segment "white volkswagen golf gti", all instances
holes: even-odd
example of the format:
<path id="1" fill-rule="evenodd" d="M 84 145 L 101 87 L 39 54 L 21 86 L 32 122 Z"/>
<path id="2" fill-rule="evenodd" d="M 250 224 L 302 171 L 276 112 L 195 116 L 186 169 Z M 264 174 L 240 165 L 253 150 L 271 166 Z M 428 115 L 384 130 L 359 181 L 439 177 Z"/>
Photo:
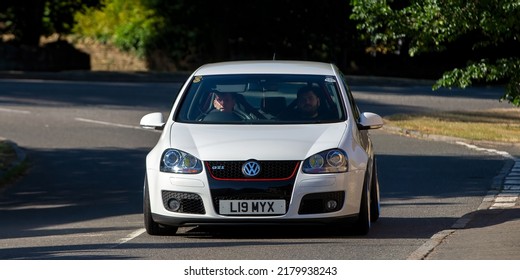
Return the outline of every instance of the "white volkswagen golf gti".
<path id="1" fill-rule="evenodd" d="M 325 63 L 286 61 L 247 61 L 209 64 L 201 67 L 193 73 L 182 87 L 166 120 L 161 113 L 151 113 L 141 119 L 141 127 L 163 130 L 158 143 L 146 157 L 146 173 L 144 185 L 144 223 L 147 231 L 150 235 L 174 234 L 180 226 L 227 224 L 237 225 L 260 224 L 331 224 L 343 230 L 364 234 L 368 233 L 372 223 L 378 219 L 380 210 L 379 188 L 376 163 L 368 130 L 383 127 L 382 118 L 374 113 L 360 112 L 344 77 L 335 65 Z"/>

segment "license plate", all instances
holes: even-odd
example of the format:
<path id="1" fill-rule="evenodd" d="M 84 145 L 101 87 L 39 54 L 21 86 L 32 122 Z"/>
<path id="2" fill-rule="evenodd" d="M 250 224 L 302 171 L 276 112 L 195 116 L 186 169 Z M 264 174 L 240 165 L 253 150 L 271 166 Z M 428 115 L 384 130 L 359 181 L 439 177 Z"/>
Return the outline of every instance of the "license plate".
<path id="1" fill-rule="evenodd" d="M 285 214 L 286 208 L 285 200 L 220 200 L 219 205 L 220 214 L 227 215 L 254 215 L 277 214 Z"/>

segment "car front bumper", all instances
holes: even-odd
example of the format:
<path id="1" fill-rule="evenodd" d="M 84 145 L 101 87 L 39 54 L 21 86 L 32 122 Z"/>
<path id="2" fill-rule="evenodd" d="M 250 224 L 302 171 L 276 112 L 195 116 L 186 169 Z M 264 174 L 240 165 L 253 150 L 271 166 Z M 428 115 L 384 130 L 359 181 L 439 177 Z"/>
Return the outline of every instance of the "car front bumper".
<path id="1" fill-rule="evenodd" d="M 361 170 L 351 171 L 344 173 L 322 174 L 306 174 L 299 171 L 292 180 L 267 182 L 246 182 L 240 181 L 217 183 L 204 173 L 192 175 L 172 174 L 149 170 L 147 175 L 150 197 L 151 210 L 154 221 L 161 224 L 173 226 L 182 226 L 228 224 L 232 225 L 263 224 L 325 224 L 338 222 L 343 220 L 357 217 L 360 208 L 361 194 L 364 182 L 365 172 Z M 230 200 L 263 200 L 284 199 L 286 203 L 286 210 L 284 214 L 270 215 L 221 215 L 218 203 L 221 199 Z M 168 202 L 172 197 L 179 200 L 181 204 L 180 210 L 174 211 L 169 208 Z M 331 209 L 326 207 L 326 203 L 331 200 L 336 200 L 339 204 Z"/>

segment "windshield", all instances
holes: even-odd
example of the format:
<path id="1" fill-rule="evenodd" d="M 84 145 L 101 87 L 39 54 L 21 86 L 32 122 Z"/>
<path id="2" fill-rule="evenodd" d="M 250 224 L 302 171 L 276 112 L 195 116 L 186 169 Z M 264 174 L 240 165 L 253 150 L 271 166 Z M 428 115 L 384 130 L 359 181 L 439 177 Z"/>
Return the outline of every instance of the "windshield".
<path id="1" fill-rule="evenodd" d="M 220 124 L 231 123 L 265 124 L 282 123 L 305 123 L 338 122 L 346 120 L 338 88 L 338 82 L 334 76 L 308 75 L 256 74 L 254 75 L 226 75 L 194 76 L 187 91 L 182 98 L 175 121 L 190 123 L 216 123 Z"/>

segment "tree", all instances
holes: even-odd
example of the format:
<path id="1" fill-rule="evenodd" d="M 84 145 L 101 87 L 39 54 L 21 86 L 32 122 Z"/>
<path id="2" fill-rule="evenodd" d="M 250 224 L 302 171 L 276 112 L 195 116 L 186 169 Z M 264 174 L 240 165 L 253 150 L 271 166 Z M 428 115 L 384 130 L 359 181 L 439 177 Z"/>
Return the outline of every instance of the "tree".
<path id="1" fill-rule="evenodd" d="M 49 35 L 53 33 L 66 34 L 70 32 L 74 22 L 73 17 L 75 13 L 89 6 L 95 6 L 99 4 L 99 0 L 2 0 L 0 3 L 0 34 L 11 34 L 15 36 L 14 41 L 20 44 L 38 47 L 41 35 Z"/>
<path id="2" fill-rule="evenodd" d="M 76 13 L 75 18 L 76 24 L 73 29 L 74 32 L 83 36 L 94 38 L 104 43 L 111 42 L 124 51 L 131 51 L 142 57 L 145 56 L 147 51 L 155 38 L 159 36 L 159 31 L 164 29 L 163 19 L 158 16 L 156 12 L 146 7 L 142 4 L 142 0 L 101 0 L 101 7 L 90 7 L 81 12 Z"/>
<path id="3" fill-rule="evenodd" d="M 170 52 L 181 58 L 184 54 L 189 53 L 195 65 L 205 62 L 242 59 L 296 59 L 335 62 L 341 66 L 348 65 L 347 52 L 355 41 L 354 36 L 355 30 L 343 16 L 351 11 L 348 1 L 341 0 L 319 1 L 279 0 L 244 1 L 228 0 L 213 1 L 195 0 L 176 1 L 177 5 L 173 5 L 167 0 L 145 0 L 167 19 L 171 34 L 162 38 L 172 38 L 176 45 Z"/>
<path id="4" fill-rule="evenodd" d="M 446 72 L 435 84 L 434 88 L 455 86 L 463 88 L 468 86 L 475 82 L 487 82 L 506 81 L 505 93 L 501 100 L 505 100 L 520 107 L 520 58 L 518 52 L 520 45 L 520 2 L 516 0 L 482 0 L 478 1 L 456 0 L 410 0 L 406 1 L 378 0 L 351 0 L 353 11 L 350 18 L 358 22 L 357 29 L 364 32 L 363 38 L 372 44 L 369 49 L 373 52 L 387 52 L 407 51 L 410 56 L 428 52 L 442 52 L 454 47 L 460 48 L 467 46 L 466 52 L 467 58 L 466 64 Z"/>
<path id="5" fill-rule="evenodd" d="M 77 16 L 78 24 L 75 30 L 79 33 L 110 41 L 121 47 L 115 39 L 115 34 L 121 34 L 120 38 L 139 46 L 138 51 L 144 55 L 150 68 L 156 70 L 192 69 L 203 63 L 226 60 L 247 59 L 272 59 L 274 55 L 278 59 L 300 59 L 324 61 L 333 61 L 340 65 L 348 65 L 346 54 L 354 40 L 355 29 L 345 18 L 345 14 L 350 12 L 348 1 L 336 0 L 317 2 L 293 0 L 265 0 L 247 1 L 225 0 L 216 1 L 198 0 L 133 0 L 129 1 L 115 0 L 103 0 L 104 8 L 97 10 L 91 9 L 82 15 Z M 125 6 L 132 7 L 141 7 L 137 10 L 142 14 L 150 12 L 147 16 L 141 17 L 144 21 L 139 20 L 138 13 L 127 13 L 128 16 L 122 17 L 120 12 L 126 9 L 112 9 Z M 134 24 L 135 28 L 129 28 L 132 23 L 146 22 L 150 24 Z M 120 33 L 116 30 L 128 30 Z M 135 36 L 141 34 L 148 36 Z"/>
<path id="6" fill-rule="evenodd" d="M 29 1 L 3 0 L 0 6 L 0 20 L 2 23 L 2 33 L 9 33 L 15 36 L 15 40 L 21 44 L 33 46 L 38 46 L 41 34 L 43 33 L 43 22 L 42 20 L 44 12 L 45 2 L 42 0 Z"/>

